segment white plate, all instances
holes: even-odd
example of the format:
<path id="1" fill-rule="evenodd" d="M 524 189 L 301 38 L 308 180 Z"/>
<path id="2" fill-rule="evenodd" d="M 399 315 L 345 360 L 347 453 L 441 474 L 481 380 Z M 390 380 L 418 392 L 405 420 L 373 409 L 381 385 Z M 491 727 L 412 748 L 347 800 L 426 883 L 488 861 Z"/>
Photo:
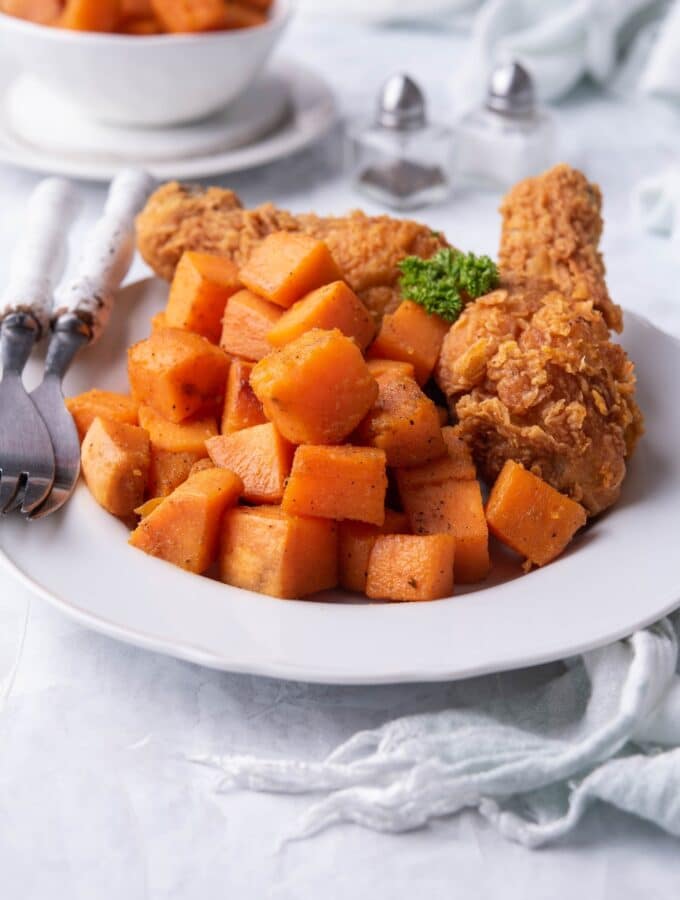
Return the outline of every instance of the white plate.
<path id="1" fill-rule="evenodd" d="M 577 538 L 567 553 L 550 565 L 524 576 L 506 559 L 492 581 L 449 599 L 430 603 L 384 604 L 279 600 L 233 588 L 182 571 L 126 545 L 127 528 L 96 505 L 83 485 L 62 512 L 34 525 L 9 517 L 0 524 L 0 551 L 34 591 L 83 624 L 123 640 L 217 668 L 310 681 L 347 684 L 452 679 L 562 658 L 620 637 L 659 618 L 680 603 L 679 527 L 680 517 L 680 415 L 675 388 L 680 382 L 680 343 L 632 313 L 627 313 L 624 343 L 639 368 L 639 398 L 646 417 L 647 433 L 633 459 L 620 503 Z M 98 345 L 81 353 L 67 386 L 69 393 L 95 386 L 125 390 L 125 347 L 148 333 L 149 317 L 164 305 L 167 287 L 157 281 L 144 281 L 123 290 L 110 328 Z M 351 598 L 338 592 L 328 597 L 346 601 Z"/>
<path id="2" fill-rule="evenodd" d="M 337 109 L 333 93 L 318 73 L 298 64 L 280 62 L 272 65 L 269 77 L 281 80 L 290 103 L 290 112 L 273 130 L 246 146 L 228 149 L 218 136 L 219 116 L 209 117 L 202 126 L 197 123 L 177 129 L 159 129 L 144 139 L 139 128 L 129 132 L 120 128 L 121 152 L 104 152 L 103 145 L 118 131 L 113 126 L 96 128 L 96 134 L 83 132 L 83 141 L 99 148 L 96 153 L 69 151 L 56 140 L 52 146 L 42 146 L 21 138 L 12 126 L 11 106 L 13 93 L 12 82 L 7 80 L 0 84 L 0 160 L 34 171 L 96 181 L 111 180 L 122 166 L 133 165 L 145 168 L 158 179 L 188 179 L 237 172 L 278 160 L 302 149 L 323 136 L 337 119 Z M 39 141 L 40 128 L 30 128 L 24 117 L 21 127 L 23 133 L 32 135 L 35 141 Z M 169 159 L 170 133 L 176 133 L 178 152 L 176 159 Z M 213 149 L 206 153 L 187 155 L 187 150 L 202 144 L 210 144 Z M 138 156 L 130 151 L 136 146 L 148 148 Z M 225 141 L 233 138 L 225 124 Z M 241 136 L 248 131 L 233 129 Z M 270 119 L 276 125 L 276 116 Z"/>

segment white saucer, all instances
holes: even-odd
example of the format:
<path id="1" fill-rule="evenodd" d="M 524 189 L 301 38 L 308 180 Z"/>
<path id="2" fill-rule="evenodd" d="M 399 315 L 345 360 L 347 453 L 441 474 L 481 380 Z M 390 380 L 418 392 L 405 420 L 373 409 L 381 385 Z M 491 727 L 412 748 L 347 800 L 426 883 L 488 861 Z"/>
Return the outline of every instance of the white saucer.
<path id="1" fill-rule="evenodd" d="M 140 166 L 159 179 L 190 178 L 236 172 L 276 160 L 298 151 L 323 135 L 335 121 L 337 113 L 334 95 L 319 74 L 296 63 L 276 63 L 248 92 L 226 111 L 198 123 L 167 129 L 119 128 L 89 121 L 58 97 L 47 101 L 45 88 L 26 76 L 0 83 L 0 160 L 39 172 L 53 173 L 90 180 L 110 180 L 122 166 Z"/>

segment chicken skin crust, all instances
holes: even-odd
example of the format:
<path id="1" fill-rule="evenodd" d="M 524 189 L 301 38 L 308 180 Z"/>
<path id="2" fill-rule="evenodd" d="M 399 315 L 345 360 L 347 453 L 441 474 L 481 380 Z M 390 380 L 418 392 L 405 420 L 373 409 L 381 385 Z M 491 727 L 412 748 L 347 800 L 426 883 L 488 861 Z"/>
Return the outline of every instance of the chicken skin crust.
<path id="1" fill-rule="evenodd" d="M 275 231 L 302 232 L 326 242 L 349 284 L 361 298 L 377 320 L 397 306 L 400 300 L 397 263 L 409 255 L 428 257 L 447 244 L 443 237 L 426 226 L 407 220 L 399 220 L 384 216 L 370 217 L 357 210 L 344 217 L 323 217 L 312 214 L 295 215 L 268 203 L 250 210 L 242 208 L 239 198 L 231 191 L 216 187 L 198 189 L 171 182 L 156 190 L 137 219 L 137 243 L 142 256 L 158 276 L 170 281 L 183 251 L 188 250 L 224 255 L 239 265 L 263 238 Z"/>
<path id="2" fill-rule="evenodd" d="M 591 516 L 601 512 L 617 500 L 626 471 L 626 461 L 642 431 L 642 418 L 634 398 L 635 382 L 634 367 L 619 344 L 612 343 L 605 320 L 591 300 L 574 300 L 540 282 L 523 283 L 506 278 L 499 289 L 469 305 L 446 336 L 437 371 L 437 380 L 448 397 L 452 412 L 458 417 L 461 434 L 471 447 L 482 478 L 492 484 L 508 458 L 519 462 L 560 491 L 580 502 Z"/>
<path id="3" fill-rule="evenodd" d="M 601 214 L 601 193 L 597 185 L 589 183 L 582 173 L 565 164 L 560 164 L 539 176 L 519 182 L 506 195 L 500 208 L 502 219 L 502 233 L 499 251 L 499 263 L 502 272 L 529 279 L 538 279 L 550 282 L 565 295 L 575 300 L 592 300 L 594 307 L 602 313 L 609 328 L 621 332 L 623 325 L 622 310 L 611 300 L 605 281 L 605 268 L 598 246 L 603 226 Z"/>

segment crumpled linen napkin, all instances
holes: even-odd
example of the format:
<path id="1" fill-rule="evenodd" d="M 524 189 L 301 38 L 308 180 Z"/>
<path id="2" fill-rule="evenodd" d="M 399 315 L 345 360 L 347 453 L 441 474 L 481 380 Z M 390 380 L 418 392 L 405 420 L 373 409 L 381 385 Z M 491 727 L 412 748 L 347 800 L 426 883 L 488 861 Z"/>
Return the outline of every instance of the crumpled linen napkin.
<path id="1" fill-rule="evenodd" d="M 483 98 L 491 69 L 499 62 L 517 58 L 533 75 L 539 95 L 546 101 L 564 97 L 586 74 L 600 84 L 608 83 L 626 59 L 628 82 L 639 93 L 680 99 L 680 69 L 676 63 L 680 49 L 680 4 L 675 0 L 372 0 L 298 0 L 300 14 L 315 18 L 327 16 L 373 24 L 422 22 L 470 31 L 467 54 L 452 67 L 452 94 L 460 110 L 476 104 Z"/>
<path id="2" fill-rule="evenodd" d="M 600 800 L 648 820 L 680 837 L 680 678 L 678 668 L 680 612 L 625 640 L 590 652 L 568 663 L 562 672 L 536 688 L 524 691 L 516 672 L 461 683 L 461 702 L 456 708 L 398 719 L 374 730 L 358 733 L 321 761 L 260 759 L 244 755 L 198 756 L 191 759 L 220 771 L 219 791 L 239 788 L 257 791 L 319 795 L 286 839 L 305 839 L 323 829 L 346 821 L 383 832 L 405 832 L 466 808 L 475 808 L 506 837 L 532 848 L 557 839 L 574 828 L 591 801 Z"/>

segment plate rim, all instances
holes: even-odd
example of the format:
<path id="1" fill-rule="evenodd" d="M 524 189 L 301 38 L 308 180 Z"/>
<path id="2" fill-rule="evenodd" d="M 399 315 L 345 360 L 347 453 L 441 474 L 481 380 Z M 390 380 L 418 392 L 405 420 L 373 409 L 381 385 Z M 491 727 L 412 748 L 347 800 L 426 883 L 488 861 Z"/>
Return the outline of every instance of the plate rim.
<path id="1" fill-rule="evenodd" d="M 454 654 L 444 665 L 440 657 L 433 663 L 389 668 L 381 672 L 352 672 L 334 665 L 315 666 L 282 659 L 275 654 L 253 660 L 252 654 L 243 658 L 232 655 L 230 659 L 192 642 L 154 634 L 145 629 L 123 625 L 97 612 L 89 611 L 45 586 L 8 555 L 0 540 L 0 562 L 10 577 L 16 578 L 33 594 L 43 599 L 75 621 L 97 632 L 127 643 L 207 667 L 231 672 L 316 683 L 358 685 L 449 681 L 533 666 L 570 657 L 623 638 L 657 621 L 680 605 L 680 568 L 678 569 L 677 582 L 663 593 L 650 614 L 636 616 L 633 622 L 607 630 L 595 637 L 574 641 L 557 653 L 553 650 L 536 651 L 511 660 L 483 662 L 457 667 Z M 635 311 L 626 310 L 626 315 L 635 320 L 637 325 L 674 345 L 676 353 L 680 354 L 680 339 L 660 328 Z M 311 601 L 283 601 L 267 598 L 270 602 L 306 605 Z M 391 607 L 417 607 L 419 604 L 396 604 Z M 168 565 L 156 560 L 149 560 L 158 565 Z"/>

